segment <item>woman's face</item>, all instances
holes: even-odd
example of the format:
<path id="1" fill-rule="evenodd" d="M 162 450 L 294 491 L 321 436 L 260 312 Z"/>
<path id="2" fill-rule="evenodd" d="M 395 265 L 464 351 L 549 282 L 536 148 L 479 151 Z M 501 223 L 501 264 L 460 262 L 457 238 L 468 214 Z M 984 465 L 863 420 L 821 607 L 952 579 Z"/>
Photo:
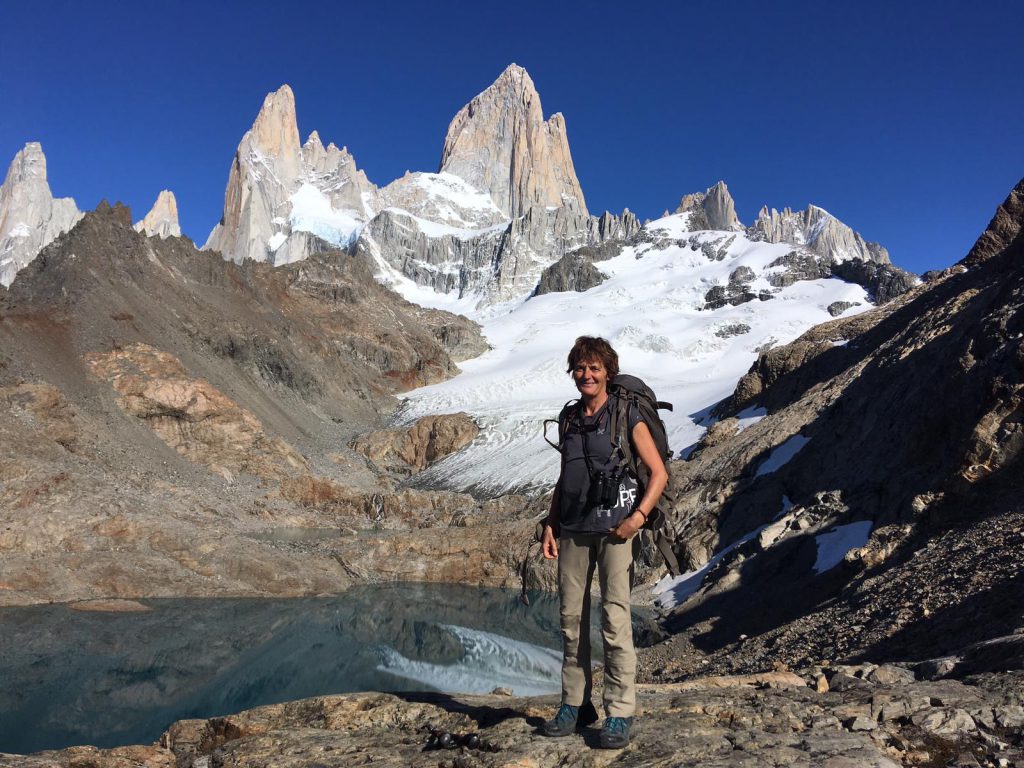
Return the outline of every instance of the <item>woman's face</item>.
<path id="1" fill-rule="evenodd" d="M 572 375 L 577 388 L 582 395 L 588 397 L 594 397 L 607 390 L 608 375 L 603 363 L 598 360 L 590 360 L 577 363 L 573 370 Z"/>

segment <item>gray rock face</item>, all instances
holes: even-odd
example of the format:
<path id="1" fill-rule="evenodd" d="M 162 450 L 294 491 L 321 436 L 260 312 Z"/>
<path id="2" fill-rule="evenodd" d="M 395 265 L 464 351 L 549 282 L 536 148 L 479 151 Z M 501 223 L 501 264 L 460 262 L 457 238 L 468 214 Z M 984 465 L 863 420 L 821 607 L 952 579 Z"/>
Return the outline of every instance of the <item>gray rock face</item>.
<path id="1" fill-rule="evenodd" d="M 539 97 L 527 72 L 512 64 L 489 89 L 477 96 L 455 116 L 448 131 L 439 174 L 409 174 L 384 188 L 380 194 L 381 213 L 362 231 L 360 246 L 377 261 L 384 280 L 406 278 L 439 292 L 478 297 L 478 308 L 524 298 L 534 291 L 544 269 L 567 253 L 583 246 L 630 238 L 641 228 L 638 219 L 626 209 L 620 217 L 606 212 L 600 217 L 589 216 L 572 164 L 561 115 L 544 122 Z"/>
<path id="2" fill-rule="evenodd" d="M 545 122 L 539 96 L 531 78 L 523 67 L 511 64 L 492 85 L 473 99 L 455 115 L 449 127 L 441 157 L 440 170 L 459 176 L 478 189 L 487 192 L 502 211 L 511 219 L 523 215 L 531 206 L 560 207 L 573 201 L 578 212 L 587 213 L 584 197 L 575 173 L 568 144 L 564 118 L 558 112 Z"/>
<path id="3" fill-rule="evenodd" d="M 826 309 L 832 317 L 837 317 L 842 314 L 848 309 L 859 306 L 859 302 L 839 301 L 831 303 Z"/>
<path id="4" fill-rule="evenodd" d="M 913 288 L 919 282 L 916 276 L 890 264 L 853 259 L 842 261 L 833 261 L 831 257 L 821 255 L 802 247 L 775 260 L 769 267 L 779 267 L 783 269 L 768 276 L 769 283 L 777 288 L 784 288 L 798 281 L 825 278 L 833 276 L 863 286 L 877 304 L 883 304 Z"/>
<path id="5" fill-rule="evenodd" d="M 226 192 L 223 216 L 211 233 L 204 248 L 220 251 L 225 258 L 240 263 L 246 259 L 282 264 L 304 258 L 310 254 L 301 247 L 309 239 L 300 238 L 279 254 L 279 249 L 294 232 L 309 232 L 334 245 L 344 245 L 350 242 L 359 226 L 373 214 L 376 188 L 356 166 L 348 149 L 329 144 L 326 149 L 315 131 L 301 147 L 296 120 L 294 95 L 289 85 L 283 85 L 279 90 L 267 96 L 251 129 L 243 136 L 232 163 Z"/>
<path id="6" fill-rule="evenodd" d="M 578 251 L 565 256 L 557 262 L 544 270 L 534 295 L 542 295 L 547 293 L 569 291 L 584 292 L 599 285 L 604 281 L 605 277 L 593 263 Z"/>
<path id="7" fill-rule="evenodd" d="M 0 190 L 0 285 L 7 287 L 11 285 L 18 271 L 35 258 L 40 251 L 60 234 L 69 230 L 81 219 L 82 215 L 71 198 L 53 198 L 47 181 L 46 160 L 39 143 L 31 142 L 18 152 L 12 162 Z"/>
<path id="8" fill-rule="evenodd" d="M 136 231 L 144 232 L 148 236 L 168 237 L 181 235 L 175 196 L 170 190 L 163 190 L 159 194 L 154 206 L 144 218 L 135 224 Z"/>
<path id="9" fill-rule="evenodd" d="M 755 278 L 755 272 L 748 267 L 742 266 L 736 269 L 730 274 L 728 283 L 724 286 L 720 285 L 712 287 L 705 295 L 705 304 L 702 310 L 711 311 L 729 305 L 735 306 L 755 300 L 767 301 L 775 297 L 772 293 L 763 289 L 756 292 L 751 288 L 750 284 Z"/>
<path id="10" fill-rule="evenodd" d="M 631 212 L 625 211 L 621 217 L 606 213 L 600 218 L 581 213 L 570 204 L 557 208 L 535 207 L 510 222 L 480 230 L 468 230 L 434 225 L 407 211 L 395 208 L 385 210 L 372 219 L 361 233 L 359 246 L 372 256 L 381 268 L 381 275 L 386 282 L 393 273 L 443 293 L 456 292 L 459 297 L 478 296 L 479 307 L 525 298 L 533 292 L 544 270 L 562 255 L 589 244 L 598 244 L 630 236 L 639 229 L 639 222 Z"/>
<path id="11" fill-rule="evenodd" d="M 890 264 L 888 251 L 879 244 L 867 242 L 857 233 L 823 209 L 810 204 L 806 210 L 795 212 L 788 208 L 781 212 L 763 207 L 753 225 L 747 229 L 749 238 L 775 243 L 785 242 L 805 246 L 810 250 L 834 262 L 839 262 L 854 259 L 885 264 Z"/>
<path id="12" fill-rule="evenodd" d="M 724 181 L 720 181 L 702 193 L 694 193 L 683 196 L 675 213 L 691 212 L 690 229 L 698 230 L 703 229 L 732 231 L 744 229 L 736 214 L 734 201 Z"/>
<path id="13" fill-rule="evenodd" d="M 908 291 L 920 282 L 915 275 L 890 264 L 853 260 L 836 263 L 830 266 L 833 275 L 849 282 L 854 282 L 866 288 L 876 304 L 883 304 Z"/>

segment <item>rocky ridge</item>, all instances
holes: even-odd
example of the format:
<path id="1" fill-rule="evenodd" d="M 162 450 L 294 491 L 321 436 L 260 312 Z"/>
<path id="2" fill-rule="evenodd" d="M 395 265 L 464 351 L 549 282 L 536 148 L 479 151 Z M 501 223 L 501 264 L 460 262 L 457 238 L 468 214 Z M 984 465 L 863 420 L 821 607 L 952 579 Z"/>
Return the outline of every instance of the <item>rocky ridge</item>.
<path id="1" fill-rule="evenodd" d="M 673 523 L 682 543 L 679 554 L 692 576 L 659 599 L 678 602 L 667 622 L 680 633 L 647 658 L 655 679 L 680 679 L 696 673 L 744 671 L 780 661 L 799 668 L 827 660 L 851 662 L 959 657 L 973 644 L 1024 631 L 1024 606 L 1019 599 L 1022 574 L 1019 558 L 1007 557 L 1023 531 L 1019 504 L 1024 366 L 1021 362 L 1024 309 L 1024 241 L 1020 236 L 1019 185 L 979 242 L 995 242 L 998 230 L 1019 232 L 1004 248 L 964 271 L 955 270 L 870 312 L 817 326 L 793 343 L 764 352 L 718 412 L 718 418 L 687 462 L 675 465 L 676 513 Z M 1012 653 L 999 662 L 1012 668 L 1021 662 Z"/>
<path id="2" fill-rule="evenodd" d="M 380 279 L 399 286 L 408 282 L 442 293 L 456 293 L 483 305 L 528 296 L 543 268 L 562 253 L 585 244 L 634 233 L 640 227 L 633 214 L 589 216 L 573 168 L 561 115 L 543 121 L 539 97 L 526 71 L 513 65 L 457 115 L 450 128 L 439 173 L 408 173 L 380 190 L 368 180 L 346 149 L 323 145 L 315 130 L 300 148 L 292 90 L 287 85 L 267 97 L 253 127 L 241 140 L 229 176 L 223 217 L 203 247 L 218 250 L 235 262 L 248 258 L 280 265 L 299 261 L 324 248 L 319 239 L 335 247 L 353 247 L 375 259 Z"/>
<path id="3" fill-rule="evenodd" d="M 575 172 L 562 115 L 544 118 L 540 97 L 528 73 L 514 63 L 455 115 L 446 134 L 438 173 L 409 173 L 380 189 L 370 182 L 346 147 L 324 146 L 316 130 L 300 145 L 294 94 L 287 84 L 267 96 L 251 128 L 241 139 L 229 171 L 223 214 L 204 245 L 236 263 L 249 259 L 281 266 L 332 248 L 352 249 L 374 260 L 377 278 L 407 295 L 423 300 L 433 291 L 480 317 L 490 316 L 534 293 L 545 269 L 570 252 L 612 241 L 628 241 L 640 234 L 641 224 L 631 212 L 590 216 Z M 887 253 L 812 205 L 804 212 L 762 213 L 747 235 L 770 242 L 791 242 L 818 256 L 823 274 L 844 277 L 831 265 L 867 259 L 883 265 L 884 280 L 848 270 L 856 281 L 891 281 Z M 15 238 L 7 237 L 6 250 L 18 247 L 18 258 L 8 257 L 5 282 L 37 253 L 42 243 L 74 222 L 73 210 L 60 201 L 48 207 L 30 206 Z M 690 213 L 690 230 L 742 231 L 733 202 L 723 181 L 701 193 L 683 196 L 678 211 Z M 173 195 L 162 196 L 140 227 L 149 234 L 180 235 Z M 597 277 L 589 267 L 580 265 L 581 284 L 593 284 Z M 24 239 L 25 231 L 50 232 L 45 237 Z"/>
<path id="4" fill-rule="evenodd" d="M 82 216 L 72 198 L 53 198 L 47 180 L 46 158 L 39 143 L 31 142 L 15 155 L 0 190 L 0 286 L 9 287 L 18 271 L 32 260 L 38 252 L 62 233 L 68 231 Z"/>
<path id="5" fill-rule="evenodd" d="M 839 262 L 854 259 L 885 264 L 890 264 L 888 251 L 880 244 L 866 241 L 857 233 L 820 207 L 809 204 L 805 210 L 796 212 L 786 207 L 782 212 L 763 206 L 749 230 L 751 238 L 776 243 L 783 242 L 804 245 L 814 252 L 835 262 Z"/>

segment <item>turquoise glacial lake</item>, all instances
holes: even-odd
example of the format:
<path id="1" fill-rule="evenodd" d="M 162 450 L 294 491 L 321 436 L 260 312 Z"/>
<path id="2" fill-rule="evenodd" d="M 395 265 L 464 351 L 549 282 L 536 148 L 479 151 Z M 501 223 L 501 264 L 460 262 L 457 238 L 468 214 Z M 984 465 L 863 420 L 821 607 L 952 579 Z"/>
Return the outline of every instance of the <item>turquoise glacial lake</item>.
<path id="1" fill-rule="evenodd" d="M 514 592 L 442 585 L 390 585 L 357 588 L 336 597 L 301 599 L 168 599 L 140 600 L 150 611 L 131 613 L 84 612 L 60 604 L 0 610 L 0 752 L 21 753 L 85 744 L 103 747 L 154 742 L 174 720 L 225 715 L 256 706 L 317 695 L 370 690 L 397 692 L 425 691 L 485 693 L 502 686 L 521 696 L 559 692 L 560 654 L 557 596 L 535 596 L 527 607 Z"/>

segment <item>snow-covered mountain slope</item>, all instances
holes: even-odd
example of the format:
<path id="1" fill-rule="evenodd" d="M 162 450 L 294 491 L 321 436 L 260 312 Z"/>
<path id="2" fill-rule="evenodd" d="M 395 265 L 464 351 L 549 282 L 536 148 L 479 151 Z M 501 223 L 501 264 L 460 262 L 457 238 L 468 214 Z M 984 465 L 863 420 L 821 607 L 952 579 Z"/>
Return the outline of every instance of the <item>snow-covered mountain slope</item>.
<path id="1" fill-rule="evenodd" d="M 643 377 L 662 399 L 674 403 L 675 411 L 665 414 L 672 448 L 683 454 L 704 432 L 708 408 L 728 395 L 762 349 L 793 340 L 810 327 L 840 314 L 853 314 L 871 307 L 864 288 L 834 278 L 791 281 L 785 258 L 793 246 L 754 241 L 735 231 L 690 231 L 689 212 L 647 223 L 640 237 L 617 256 L 598 265 L 608 279 L 588 291 L 553 293 L 531 298 L 505 314 L 481 318 L 491 351 L 460 365 L 463 372 L 452 380 L 407 393 L 403 417 L 410 420 L 426 414 L 468 411 L 485 427 L 471 447 L 441 462 L 422 476 L 424 482 L 494 492 L 511 488 L 542 487 L 554 482 L 558 467 L 557 455 L 542 439 L 542 420 L 555 417 L 563 403 L 577 394 L 566 371 L 566 355 L 576 337 L 587 334 L 607 337 L 618 351 L 622 370 Z M 735 301 L 713 309 L 707 297 L 740 284 Z M 406 293 L 412 301 L 427 302 L 421 289 Z"/>

